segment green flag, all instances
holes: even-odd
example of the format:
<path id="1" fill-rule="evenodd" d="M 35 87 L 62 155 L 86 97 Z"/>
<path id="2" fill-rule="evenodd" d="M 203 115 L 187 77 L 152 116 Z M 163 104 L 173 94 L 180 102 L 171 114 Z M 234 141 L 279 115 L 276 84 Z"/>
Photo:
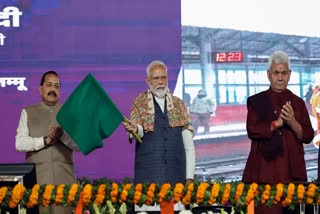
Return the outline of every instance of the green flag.
<path id="1" fill-rule="evenodd" d="M 82 81 L 72 93 L 60 110 L 57 115 L 57 120 L 62 127 L 72 138 L 79 147 L 80 151 L 85 155 L 97 148 L 103 147 L 102 140 L 110 136 L 120 124 L 124 117 L 104 90 L 92 74 L 89 73 Z"/>

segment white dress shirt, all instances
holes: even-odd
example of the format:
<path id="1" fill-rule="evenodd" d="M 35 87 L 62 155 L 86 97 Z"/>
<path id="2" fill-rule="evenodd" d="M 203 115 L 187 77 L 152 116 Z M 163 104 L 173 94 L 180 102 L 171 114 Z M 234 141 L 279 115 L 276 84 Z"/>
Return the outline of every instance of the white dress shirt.
<path id="1" fill-rule="evenodd" d="M 33 137 L 29 136 L 29 131 L 27 123 L 28 118 L 27 117 L 27 113 L 25 109 L 24 108 L 21 112 L 19 123 L 17 130 L 16 137 L 16 142 L 15 146 L 17 151 L 24 152 L 36 151 L 44 148 L 45 147 L 44 140 L 44 136 L 38 137 Z M 64 144 L 72 150 L 77 151 L 79 151 L 77 144 L 75 144 L 71 137 L 64 131 L 63 134 L 60 139 Z"/>

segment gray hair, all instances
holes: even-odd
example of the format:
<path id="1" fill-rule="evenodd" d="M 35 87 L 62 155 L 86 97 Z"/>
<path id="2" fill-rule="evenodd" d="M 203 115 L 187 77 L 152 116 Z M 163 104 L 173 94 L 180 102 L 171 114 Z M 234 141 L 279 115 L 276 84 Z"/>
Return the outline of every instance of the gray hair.
<path id="1" fill-rule="evenodd" d="M 278 51 L 274 51 L 271 55 L 268 60 L 268 70 L 270 70 L 273 64 L 287 64 L 290 71 L 290 60 L 287 53 L 283 51 L 279 50 Z"/>
<path id="2" fill-rule="evenodd" d="M 150 76 L 150 72 L 152 68 L 156 66 L 160 66 L 164 68 L 167 74 L 167 67 L 164 62 L 163 62 L 159 60 L 155 60 L 153 61 L 148 65 L 146 69 L 147 74 L 148 78 Z"/>

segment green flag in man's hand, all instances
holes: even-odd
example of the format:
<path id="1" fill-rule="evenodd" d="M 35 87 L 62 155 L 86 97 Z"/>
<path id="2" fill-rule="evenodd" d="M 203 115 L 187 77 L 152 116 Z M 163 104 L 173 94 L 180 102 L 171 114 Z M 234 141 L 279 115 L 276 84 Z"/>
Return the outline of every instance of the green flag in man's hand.
<path id="1" fill-rule="evenodd" d="M 123 121 L 124 117 L 104 90 L 90 72 L 72 93 L 58 113 L 57 120 L 62 127 L 72 138 L 79 147 L 80 151 L 85 155 L 98 148 L 104 147 L 103 146 L 102 140 L 110 136 L 119 125 Z"/>

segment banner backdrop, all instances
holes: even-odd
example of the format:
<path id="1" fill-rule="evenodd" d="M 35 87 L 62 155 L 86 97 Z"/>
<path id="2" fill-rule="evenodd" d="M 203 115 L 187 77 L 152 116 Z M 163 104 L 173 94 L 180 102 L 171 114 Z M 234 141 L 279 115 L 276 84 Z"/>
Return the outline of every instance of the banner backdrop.
<path id="1" fill-rule="evenodd" d="M 122 113 L 128 118 L 131 104 L 136 95 L 147 88 L 145 81 L 146 74 L 145 69 L 149 62 L 156 59 L 162 60 L 168 65 L 169 73 L 169 88 L 173 90 L 181 64 L 181 32 L 180 1 L 163 0 L 159 1 L 142 0 L 138 1 L 122 0 L 97 0 L 93 1 L 77 0 L 0 0 L 0 116 L 1 120 L 0 127 L 1 144 L 0 155 L 0 163 L 15 163 L 24 162 L 25 154 L 15 151 L 15 135 L 21 110 L 26 106 L 37 103 L 41 101 L 38 89 L 40 82 L 41 75 L 48 70 L 54 70 L 59 73 L 62 85 L 61 101 L 64 102 L 84 77 L 90 72 L 94 75 Z M 111 137 L 104 141 L 104 147 L 85 156 L 80 153 L 75 154 L 77 176 L 96 178 L 105 176 L 111 179 L 121 179 L 127 176 L 133 177 L 134 144 L 129 144 L 124 129 L 121 125 Z"/>

